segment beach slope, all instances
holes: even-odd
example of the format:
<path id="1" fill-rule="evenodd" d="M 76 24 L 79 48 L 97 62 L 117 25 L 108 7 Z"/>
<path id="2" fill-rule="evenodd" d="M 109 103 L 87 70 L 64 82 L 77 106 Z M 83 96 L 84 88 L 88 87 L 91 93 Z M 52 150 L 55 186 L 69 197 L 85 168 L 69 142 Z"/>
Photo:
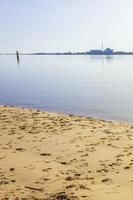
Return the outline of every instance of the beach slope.
<path id="1" fill-rule="evenodd" d="M 0 106 L 0 199 L 7 200 L 21 200 L 35 199 L 42 200 L 46 199 L 53 200 L 83 200 L 126 200 L 124 199 L 133 200 L 133 126 L 130 124 L 107 121 L 93 118 L 44 112 L 38 110 L 5 106 Z"/>

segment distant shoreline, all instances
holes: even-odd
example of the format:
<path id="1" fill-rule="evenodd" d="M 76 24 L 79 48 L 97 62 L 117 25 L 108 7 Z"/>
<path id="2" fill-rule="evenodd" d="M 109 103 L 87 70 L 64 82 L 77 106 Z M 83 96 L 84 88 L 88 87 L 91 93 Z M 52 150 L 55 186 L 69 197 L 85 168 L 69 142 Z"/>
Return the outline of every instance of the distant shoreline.
<path id="1" fill-rule="evenodd" d="M 126 55 L 124 56 L 128 55 L 132 55 L 133 57 L 133 53 L 131 52 L 127 53 L 129 52 L 121 53 L 123 52 L 119 53 L 115 52 L 117 53 L 108 54 L 102 53 L 104 54 L 98 54 L 84 53 L 19 53 L 19 55 L 40 55 L 44 56 L 47 55 L 45 56 L 50 55 L 57 55 L 61 56 L 64 55 L 62 56 L 67 55 L 65 56 L 69 55 L 73 55 L 71 56 L 76 55 L 80 55 L 95 56 L 113 56 Z M 16 53 L 0 53 L 0 55 L 5 55 L 3 56 L 10 55 L 16 55 Z"/>

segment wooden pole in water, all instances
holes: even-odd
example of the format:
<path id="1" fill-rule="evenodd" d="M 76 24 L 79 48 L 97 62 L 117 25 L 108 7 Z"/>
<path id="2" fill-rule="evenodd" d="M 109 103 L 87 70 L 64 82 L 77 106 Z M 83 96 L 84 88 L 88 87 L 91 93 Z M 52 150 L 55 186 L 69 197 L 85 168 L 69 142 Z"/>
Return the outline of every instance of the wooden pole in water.
<path id="1" fill-rule="evenodd" d="M 19 52 L 17 51 L 16 50 L 17 62 L 19 65 Z"/>

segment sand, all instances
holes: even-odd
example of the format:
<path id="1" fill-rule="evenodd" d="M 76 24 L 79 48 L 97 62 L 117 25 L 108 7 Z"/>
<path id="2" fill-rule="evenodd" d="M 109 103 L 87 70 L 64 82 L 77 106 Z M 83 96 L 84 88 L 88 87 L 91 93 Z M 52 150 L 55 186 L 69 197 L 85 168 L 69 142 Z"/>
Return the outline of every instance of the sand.
<path id="1" fill-rule="evenodd" d="M 44 112 L 37 110 L 5 106 L 0 106 L 0 199 L 7 200 L 26 200 L 31 199 L 42 200 L 81 200 L 133 200 L 133 127 L 131 124 L 108 121 L 93 118 Z"/>

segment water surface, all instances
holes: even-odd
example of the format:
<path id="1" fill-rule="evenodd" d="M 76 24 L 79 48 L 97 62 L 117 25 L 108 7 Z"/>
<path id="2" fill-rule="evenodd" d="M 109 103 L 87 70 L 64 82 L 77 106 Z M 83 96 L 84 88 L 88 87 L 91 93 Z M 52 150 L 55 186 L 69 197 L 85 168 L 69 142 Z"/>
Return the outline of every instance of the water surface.
<path id="1" fill-rule="evenodd" d="M 0 56 L 0 104 L 4 104 L 31 107 L 42 109 L 48 111 L 71 113 L 90 116 L 94 116 L 100 118 L 118 120 L 122 121 L 133 122 L 133 56 L 110 56 L 112 57 L 104 56 L 105 57 L 97 56 L 87 56 L 20 56 L 20 62 L 19 66 L 15 56 Z"/>

